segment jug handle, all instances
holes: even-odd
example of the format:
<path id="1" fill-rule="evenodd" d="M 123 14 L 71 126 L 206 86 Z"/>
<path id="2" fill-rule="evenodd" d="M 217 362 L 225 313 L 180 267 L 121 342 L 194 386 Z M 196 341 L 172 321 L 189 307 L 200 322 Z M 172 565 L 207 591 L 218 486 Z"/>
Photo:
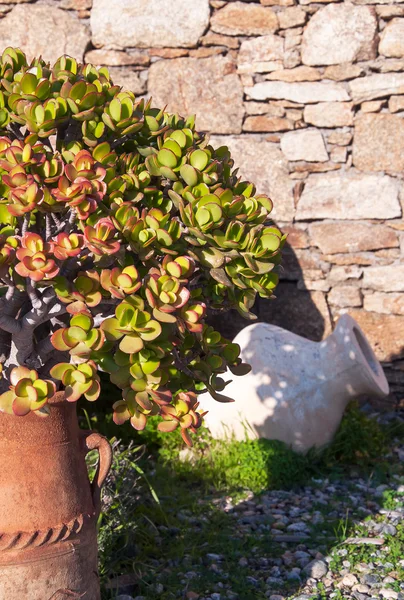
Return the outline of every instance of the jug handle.
<path id="1" fill-rule="evenodd" d="M 97 450 L 99 454 L 99 458 L 96 472 L 91 483 L 93 505 L 97 516 L 99 515 L 101 507 L 101 492 L 102 486 L 110 470 L 112 462 L 112 449 L 108 440 L 103 436 L 96 432 L 90 431 L 84 431 L 83 435 L 85 446 L 85 452 L 86 454 L 92 450 Z"/>

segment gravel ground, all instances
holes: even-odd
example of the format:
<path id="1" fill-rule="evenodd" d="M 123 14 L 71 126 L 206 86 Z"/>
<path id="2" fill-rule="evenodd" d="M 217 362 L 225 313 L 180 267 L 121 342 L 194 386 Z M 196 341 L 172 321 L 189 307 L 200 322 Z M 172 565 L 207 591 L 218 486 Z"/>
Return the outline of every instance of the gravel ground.
<path id="1" fill-rule="evenodd" d="M 404 600 L 404 476 L 401 468 L 393 470 L 388 484 L 378 485 L 370 476 L 366 481 L 352 472 L 332 482 L 326 479 L 312 480 L 309 485 L 297 491 L 269 491 L 256 497 L 251 493 L 237 502 L 225 496 L 214 499 L 215 509 L 227 514 L 232 523 L 231 532 L 225 552 L 218 554 L 209 552 L 210 545 L 197 561 L 186 555 L 177 561 L 164 560 L 151 596 L 118 595 L 116 600 L 147 600 L 151 598 L 182 598 L 188 600 L 244 600 L 243 593 L 235 590 L 232 582 L 236 568 L 238 578 L 244 580 L 247 591 L 244 597 L 274 600 L 350 599 L 361 600 Z M 191 535 L 209 522 L 210 514 L 208 508 L 205 514 L 195 516 L 185 509 L 177 513 L 178 522 L 187 526 Z M 391 459 L 396 465 L 404 462 L 404 444 L 398 440 L 391 450 Z M 193 591 L 195 582 L 206 576 L 209 572 L 209 583 L 202 593 Z M 176 574 L 178 585 L 176 593 L 165 585 L 172 572 Z M 241 542 L 247 539 L 254 542 L 243 555 Z M 208 500 L 200 499 L 199 504 L 208 504 Z M 164 527 L 160 527 L 159 536 L 164 535 Z"/>

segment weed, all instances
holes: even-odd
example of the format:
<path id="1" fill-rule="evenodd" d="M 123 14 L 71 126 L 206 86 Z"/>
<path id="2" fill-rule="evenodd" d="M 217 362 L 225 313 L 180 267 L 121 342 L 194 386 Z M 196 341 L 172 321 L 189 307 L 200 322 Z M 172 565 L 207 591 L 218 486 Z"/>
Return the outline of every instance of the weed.
<path id="1" fill-rule="evenodd" d="M 388 480 L 396 465 L 381 458 L 387 454 L 392 437 L 400 430 L 393 427 L 383 428 L 363 414 L 354 403 L 348 409 L 333 444 L 322 451 L 311 451 L 305 456 L 296 454 L 282 442 L 270 440 L 222 441 L 213 440 L 206 429 L 201 431 L 192 450 L 183 451 L 183 442 L 177 432 L 169 435 L 160 433 L 153 422 L 141 434 L 124 427 L 118 431 L 124 435 L 120 443 L 115 442 L 114 466 L 104 493 L 105 512 L 100 521 L 100 558 L 104 600 L 115 598 L 112 582 L 123 573 L 132 573 L 132 590 L 148 599 L 167 600 L 178 596 L 180 590 L 191 590 L 203 596 L 222 581 L 222 570 L 230 576 L 226 581 L 242 600 L 265 600 L 265 591 L 261 582 L 254 584 L 247 579 L 248 570 L 239 567 L 239 559 L 244 556 L 279 557 L 285 549 L 274 542 L 267 529 L 261 534 L 255 531 L 249 535 L 236 529 L 234 517 L 216 506 L 216 491 L 220 491 L 235 504 L 245 499 L 247 490 L 257 493 L 271 489 L 287 489 L 306 484 L 321 486 L 324 479 L 338 478 L 353 468 L 369 481 Z M 329 511 L 331 505 L 345 503 L 347 513 L 343 519 L 333 521 L 329 519 L 313 529 L 313 543 L 317 547 L 324 543 L 331 557 L 330 570 L 336 572 L 341 569 L 343 560 L 350 560 L 353 570 L 359 562 L 373 560 L 374 547 L 346 545 L 347 555 L 341 558 L 336 551 L 349 536 L 367 536 L 367 530 L 355 524 L 355 507 L 351 505 L 348 498 L 339 498 L 336 493 L 324 511 Z M 404 538 L 402 527 L 394 537 L 386 537 L 388 559 L 400 575 L 404 577 L 400 562 Z M 91 414 L 83 417 L 83 426 L 96 428 L 109 437 L 117 433 L 115 426 L 103 415 Z M 387 509 L 397 508 L 403 500 L 399 494 L 387 490 L 379 501 Z M 216 570 L 205 559 L 209 552 L 223 557 Z M 296 592 L 296 585 L 291 582 L 281 593 L 291 599 Z M 317 595 L 312 599 L 327 600 L 324 587 L 317 583 Z M 184 571 L 196 571 L 199 575 L 187 582 L 184 578 Z M 164 583 L 164 591 L 157 594 L 155 585 L 159 582 Z M 333 600 L 340 600 L 344 597 L 337 590 Z"/>

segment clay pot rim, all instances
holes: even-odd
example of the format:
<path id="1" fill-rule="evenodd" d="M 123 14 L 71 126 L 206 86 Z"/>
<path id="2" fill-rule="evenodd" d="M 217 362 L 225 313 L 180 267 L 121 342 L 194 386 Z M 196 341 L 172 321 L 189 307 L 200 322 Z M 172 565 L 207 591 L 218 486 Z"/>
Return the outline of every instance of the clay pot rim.
<path id="1" fill-rule="evenodd" d="M 389 393 L 389 385 L 382 367 L 359 324 L 348 314 L 343 314 L 338 320 L 336 328 L 340 329 L 343 327 L 347 329 L 347 333 L 350 334 L 350 341 L 355 347 L 358 353 L 358 357 L 361 361 L 369 376 L 373 381 L 375 386 L 378 388 L 380 397 L 386 397 Z"/>
<path id="2" fill-rule="evenodd" d="M 63 391 L 57 391 L 54 396 L 48 400 L 48 404 L 53 406 L 61 404 L 65 402 L 66 402 L 65 392 Z"/>

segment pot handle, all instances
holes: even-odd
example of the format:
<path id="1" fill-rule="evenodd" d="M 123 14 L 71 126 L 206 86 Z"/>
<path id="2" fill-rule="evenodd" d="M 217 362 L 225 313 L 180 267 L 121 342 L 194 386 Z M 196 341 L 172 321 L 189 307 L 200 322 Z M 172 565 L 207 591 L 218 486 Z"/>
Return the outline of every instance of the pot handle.
<path id="1" fill-rule="evenodd" d="M 110 470 L 112 462 L 112 448 L 108 440 L 103 436 L 98 433 L 91 431 L 85 431 L 83 434 L 85 445 L 85 452 L 86 454 L 92 450 L 97 450 L 99 454 L 99 458 L 96 472 L 91 484 L 93 504 L 98 517 L 101 507 L 101 488 Z"/>

